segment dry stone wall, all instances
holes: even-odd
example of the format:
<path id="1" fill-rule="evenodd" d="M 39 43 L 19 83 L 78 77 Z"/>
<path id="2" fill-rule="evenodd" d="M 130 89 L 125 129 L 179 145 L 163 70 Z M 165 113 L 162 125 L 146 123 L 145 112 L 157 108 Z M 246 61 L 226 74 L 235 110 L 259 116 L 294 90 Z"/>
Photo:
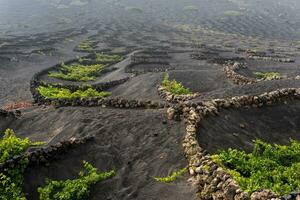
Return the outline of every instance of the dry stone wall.
<path id="1" fill-rule="evenodd" d="M 44 165 L 48 163 L 58 155 L 66 153 L 69 149 L 75 148 L 80 145 L 89 142 L 93 140 L 95 138 L 92 136 L 85 136 L 87 137 L 79 138 L 75 139 L 75 138 L 57 143 L 57 144 L 49 146 L 42 148 L 34 148 L 30 149 L 26 152 L 23 154 L 15 156 L 9 160 L 8 160 L 4 163 L 0 163 L 0 172 L 4 171 L 5 169 L 9 169 L 13 168 L 19 164 L 24 158 L 27 158 L 29 162 L 29 165 L 38 165 L 42 164 Z"/>
<path id="2" fill-rule="evenodd" d="M 241 63 L 236 62 L 233 64 L 229 64 L 224 66 L 224 71 L 228 79 L 229 79 L 234 83 L 239 85 L 252 84 L 258 82 L 254 79 L 253 79 L 243 76 L 236 72 L 238 69 L 243 68 L 244 68 L 244 65 Z"/>
<path id="3" fill-rule="evenodd" d="M 224 99 L 215 99 L 210 101 L 197 103 L 186 103 L 173 108 L 169 108 L 169 110 L 174 109 L 173 113 L 178 113 L 182 112 L 186 123 L 186 131 L 183 142 L 183 146 L 184 152 L 189 164 L 189 172 L 192 177 L 191 180 L 193 184 L 197 186 L 200 199 L 207 200 L 266 200 L 271 199 L 275 200 L 284 199 L 293 199 L 300 198 L 300 194 L 296 192 L 284 197 L 278 197 L 273 193 L 271 191 L 265 190 L 254 192 L 251 196 L 242 190 L 239 186 L 223 168 L 214 163 L 209 154 L 205 150 L 201 148 L 195 136 L 199 133 L 199 126 L 202 119 L 209 115 L 218 115 L 220 108 L 238 108 L 244 106 L 260 107 L 286 101 L 289 99 L 300 99 L 300 89 L 294 88 L 287 88 L 274 91 L 255 96 L 243 96 Z"/>
<path id="4" fill-rule="evenodd" d="M 198 93 L 189 94 L 185 95 L 177 95 L 173 94 L 170 92 L 166 91 L 164 87 L 162 85 L 158 85 L 160 86 L 157 86 L 158 93 L 160 97 L 171 103 L 177 103 L 182 102 L 193 99 L 199 96 L 201 95 Z"/>

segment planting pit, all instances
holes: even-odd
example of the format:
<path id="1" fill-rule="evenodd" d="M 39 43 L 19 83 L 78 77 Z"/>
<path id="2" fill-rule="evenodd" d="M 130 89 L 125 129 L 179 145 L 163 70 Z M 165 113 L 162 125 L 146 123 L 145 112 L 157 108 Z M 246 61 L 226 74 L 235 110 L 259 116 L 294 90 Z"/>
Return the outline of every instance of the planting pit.
<path id="1" fill-rule="evenodd" d="M 280 77 L 285 78 L 295 78 L 295 77 L 300 75 L 299 63 L 284 63 L 272 61 L 252 60 L 248 60 L 245 64 L 246 68 L 242 68 L 237 70 L 236 72 L 246 77 L 259 79 L 260 78 L 254 74 L 257 72 L 265 72 L 269 73 L 271 72 L 275 72 L 279 73 Z"/>
<path id="2" fill-rule="evenodd" d="M 191 89 L 192 92 L 196 92 L 203 93 L 214 91 L 214 90 L 225 89 L 232 86 L 233 84 L 229 81 L 221 70 L 175 70 L 177 71 L 172 71 L 168 72 L 170 77 L 169 76 L 169 80 L 173 80 L 174 79 L 178 82 L 182 83 L 184 87 Z"/>
<path id="3" fill-rule="evenodd" d="M 253 146 L 253 140 L 258 139 L 270 143 L 276 143 L 285 145 L 289 144 L 290 139 L 300 140 L 300 123 L 299 125 L 300 117 L 298 114 L 300 110 L 300 101 L 286 101 L 288 102 L 269 106 L 264 106 L 260 108 L 248 107 L 250 108 L 226 109 L 221 109 L 219 116 L 208 116 L 201 120 L 197 136 L 198 141 L 200 146 L 205 149 L 211 154 L 215 153 L 219 150 L 224 150 L 230 148 L 234 148 L 247 151 L 248 152 L 252 150 Z"/>
<path id="4" fill-rule="evenodd" d="M 133 63 L 126 68 L 126 72 L 131 73 L 139 74 L 143 73 L 152 72 L 162 72 L 167 71 L 173 69 L 171 65 L 168 63 L 137 63 Z"/>

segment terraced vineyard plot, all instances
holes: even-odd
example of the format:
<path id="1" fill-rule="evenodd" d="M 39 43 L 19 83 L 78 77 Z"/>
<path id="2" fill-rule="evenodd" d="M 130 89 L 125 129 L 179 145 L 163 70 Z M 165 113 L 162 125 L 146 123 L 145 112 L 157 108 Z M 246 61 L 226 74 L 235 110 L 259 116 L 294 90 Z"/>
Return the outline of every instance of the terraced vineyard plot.
<path id="1" fill-rule="evenodd" d="M 47 86 L 39 86 L 37 89 L 38 91 L 43 97 L 51 99 L 70 99 L 79 98 L 83 99 L 83 98 L 102 97 L 102 98 L 105 97 L 111 96 L 109 95 L 112 93 L 103 91 L 99 92 L 96 90 L 90 87 L 83 89 L 77 89 L 77 90 L 73 92 L 68 89 L 49 85 Z"/>
<path id="2" fill-rule="evenodd" d="M 283 168 L 290 174 L 278 173 L 279 185 L 268 187 L 270 177 L 243 179 L 238 183 L 233 179 L 234 175 L 223 170 L 226 163 L 215 163 L 210 155 L 230 147 L 251 152 L 253 148 L 253 140 L 259 138 L 267 142 L 288 145 L 291 138 L 299 141 L 299 99 L 300 95 L 299 66 L 299 4 L 296 0 L 260 1 L 230 0 L 195 0 L 183 1 L 175 0 L 85 1 L 62 1 L 28 0 L 27 4 L 14 0 L 4 0 L 4 6 L 0 6 L 0 102 L 11 103 L 11 107 L 1 106 L 0 115 L 0 129 L 13 128 L 20 137 L 28 137 L 33 141 L 46 141 L 46 148 L 37 148 L 28 154 L 29 164 L 25 172 L 25 183 L 22 191 L 29 200 L 39 199 L 38 187 L 44 198 L 54 199 L 65 195 L 72 199 L 90 194 L 89 199 L 123 200 L 142 199 L 176 200 L 195 199 L 214 200 L 295 200 L 300 197 L 295 181 L 290 181 L 293 170 Z M 96 183 L 97 176 L 78 176 L 84 159 L 100 172 L 114 170 L 115 176 L 110 179 Z M 19 156 L 13 156 L 13 160 L 0 165 L 0 171 L 14 165 Z M 229 156 L 229 159 L 251 157 L 253 162 L 243 164 L 249 167 L 258 160 L 250 156 Z M 274 162 L 263 158 L 259 164 L 272 163 L 267 169 L 272 169 Z M 263 190 L 254 191 L 259 188 L 271 188 L 279 195 Z M 261 170 L 254 167 L 250 173 L 257 175 Z M 30 102 L 29 106 L 18 106 L 17 102 Z M 171 78 L 162 80 L 166 71 Z M 89 177 L 95 184 L 90 184 L 84 177 Z M 259 79 L 254 72 L 262 72 Z M 270 175 L 271 170 L 265 170 L 264 174 Z M 57 63 L 66 62 L 66 68 Z M 228 65 L 234 67 L 227 70 Z M 54 181 L 46 181 L 47 177 Z"/>
<path id="3" fill-rule="evenodd" d="M 245 191 L 252 193 L 262 188 L 269 189 L 279 195 L 286 195 L 299 189 L 300 187 L 300 176 L 299 172 L 300 164 L 300 143 L 294 140 L 287 146 L 274 144 L 270 144 L 257 140 L 254 143 L 254 147 L 252 152 L 247 154 L 243 151 L 232 149 L 224 150 L 217 154 L 213 155 L 213 160 L 220 165 L 226 168 L 233 177 Z"/>
<path id="4" fill-rule="evenodd" d="M 259 78 L 267 80 L 277 79 L 280 78 L 280 73 L 276 72 L 254 72 L 255 75 Z"/>
<path id="5" fill-rule="evenodd" d="M 80 57 L 79 62 L 88 62 L 105 63 L 109 63 L 122 61 L 124 59 L 123 56 L 117 55 L 113 55 L 112 53 L 112 55 L 100 53 L 95 53 L 97 54 L 93 54 L 89 57 L 91 58 L 81 58 Z"/>
<path id="6" fill-rule="evenodd" d="M 180 143 L 183 131 L 183 124 L 179 122 L 168 121 L 163 123 L 165 119 L 163 110 L 118 109 L 103 108 L 99 107 L 94 108 L 72 107 L 56 109 L 51 108 L 46 110 L 38 108 L 17 121 L 19 129 L 26 129 L 26 121 L 36 120 L 29 129 L 42 131 L 41 124 L 43 124 L 43 130 L 55 130 L 55 127 L 61 127 L 52 137 L 51 143 L 55 144 L 59 141 L 73 137 L 78 138 L 89 135 L 94 135 L 95 139 L 90 142 L 68 150 L 67 153 L 57 154 L 53 161 L 49 161 L 49 165 L 36 165 L 27 170 L 25 176 L 25 190 L 28 195 L 28 199 L 38 199 L 37 188 L 43 186 L 47 177 L 53 180 L 77 179 L 78 173 L 82 168 L 82 160 L 86 160 L 100 171 L 108 171 L 114 169 L 116 174 L 113 178 L 104 182 L 100 182 L 91 187 L 90 200 L 111 198 L 122 199 L 143 198 L 163 198 L 195 199 L 195 194 L 192 186 L 186 182 L 188 175 L 184 174 L 171 183 L 161 183 L 154 180 L 153 177 L 163 177 L 174 171 L 186 167 L 186 161 L 182 154 Z M 43 123 L 45 120 L 50 120 L 49 123 Z M 64 114 L 63 120 L 59 117 Z M 125 184 L 127 189 L 123 190 Z M 126 124 L 126 128 L 121 128 Z"/>
<path id="7" fill-rule="evenodd" d="M 173 80 L 169 80 L 169 75 L 166 73 L 164 76 L 163 83 L 162 81 L 162 86 L 164 87 L 166 91 L 173 93 L 171 94 L 180 95 L 185 95 L 192 94 L 192 93 L 189 89 L 184 87 L 181 83 L 178 83 L 175 79 Z"/>
<path id="8" fill-rule="evenodd" d="M 51 77 L 65 80 L 74 81 L 81 81 L 85 82 L 87 81 L 91 81 L 95 80 L 97 75 L 99 75 L 105 66 L 104 64 L 88 65 L 90 66 L 82 65 L 78 65 L 72 65 L 68 66 L 64 65 L 62 66 L 59 72 L 53 72 L 55 71 L 49 72 L 48 76 Z"/>

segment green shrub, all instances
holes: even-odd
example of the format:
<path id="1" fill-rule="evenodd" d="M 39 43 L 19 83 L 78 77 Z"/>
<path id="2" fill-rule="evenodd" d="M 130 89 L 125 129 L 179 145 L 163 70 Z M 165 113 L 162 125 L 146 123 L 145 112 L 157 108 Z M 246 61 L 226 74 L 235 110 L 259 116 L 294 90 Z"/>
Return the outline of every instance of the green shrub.
<path id="1" fill-rule="evenodd" d="M 28 164 L 28 160 L 29 159 L 25 158 L 24 159 L 20 161 L 18 165 L 17 165 L 12 169 L 6 169 L 5 171 L 0 173 L 0 200 L 26 200 L 25 194 L 23 192 L 24 172 Z"/>
<path id="2" fill-rule="evenodd" d="M 47 86 L 39 86 L 37 90 L 43 96 L 47 98 L 54 99 L 58 98 L 65 99 L 82 98 L 80 99 L 91 97 L 107 97 L 111 95 L 111 93 L 109 92 L 103 91 L 99 92 L 96 90 L 92 88 L 88 88 L 84 89 L 84 88 L 76 90 L 75 92 L 70 91 L 69 89 L 57 87 L 49 85 Z"/>
<path id="3" fill-rule="evenodd" d="M 254 72 L 255 75 L 259 78 L 269 80 L 280 78 L 280 73 L 276 72 Z"/>
<path id="4" fill-rule="evenodd" d="M 186 171 L 187 173 L 187 168 L 182 168 L 184 169 L 181 169 L 177 172 L 172 172 L 170 176 L 164 177 L 154 177 L 155 180 L 159 182 L 169 183 L 175 181 L 178 177 L 183 175 Z"/>
<path id="5" fill-rule="evenodd" d="M 107 61 L 107 63 L 114 62 L 118 62 L 124 59 L 122 56 L 118 55 L 111 55 L 100 53 L 96 53 L 95 60 L 97 62 L 102 62 L 106 63 Z M 89 61 L 93 61 L 93 59 L 89 58 L 81 58 L 80 57 L 79 62 Z"/>
<path id="6" fill-rule="evenodd" d="M 28 158 L 23 158 L 20 162 L 11 169 L 6 169 L 0 173 L 0 200 L 6 200 L 10 199 L 15 200 L 26 200 L 25 195 L 22 190 L 23 188 L 23 175 L 26 168 L 28 164 Z M 28 138 L 22 139 L 16 137 L 14 131 L 10 129 L 7 129 L 4 134 L 3 138 L 0 141 L 0 163 L 4 163 L 6 161 L 10 159 L 14 156 L 19 155 L 27 150 L 29 147 L 44 144 L 41 142 L 31 142 Z"/>
<path id="7" fill-rule="evenodd" d="M 89 40 L 84 40 L 86 41 L 82 41 L 77 47 L 77 50 L 82 51 L 89 51 L 93 50 L 92 44 L 93 46 L 94 42 L 95 41 Z"/>
<path id="8" fill-rule="evenodd" d="M 78 65 L 70 66 L 62 65 L 61 70 L 62 71 L 56 72 L 49 72 L 48 76 L 51 77 L 65 80 L 74 81 L 91 81 L 95 80 L 97 75 L 102 71 L 105 66 L 106 65 L 101 64 L 97 64 L 95 65 L 91 65 L 87 66 L 83 65 Z"/>
<path id="9" fill-rule="evenodd" d="M 115 62 L 123 60 L 123 57 L 119 55 L 112 55 L 97 53 L 96 56 L 96 61 L 101 62 Z"/>
<path id="10" fill-rule="evenodd" d="M 6 130 L 3 137 L 0 141 L 0 163 L 2 163 L 6 161 L 16 155 L 18 155 L 22 153 L 27 149 L 30 147 L 40 145 L 44 143 L 38 142 L 31 142 L 28 138 L 22 139 L 16 137 L 14 131 L 10 129 L 6 129 Z"/>
<path id="11" fill-rule="evenodd" d="M 60 181 L 46 180 L 46 187 L 39 187 L 38 190 L 41 200 L 77 200 L 88 199 L 90 187 L 98 182 L 103 181 L 116 175 L 114 171 L 101 173 L 97 172 L 97 169 L 87 162 L 84 161 L 84 170 L 79 172 L 79 179 Z"/>
<path id="12" fill-rule="evenodd" d="M 227 169 L 228 171 L 245 191 L 251 193 L 262 188 L 271 190 L 279 195 L 284 195 L 300 189 L 300 144 L 298 141 L 292 140 L 288 146 L 274 144 L 273 145 L 257 140 L 254 143 L 254 148 L 252 153 L 248 153 L 234 149 L 229 149 L 212 156 L 214 161 Z"/>
<path id="13" fill-rule="evenodd" d="M 180 83 L 179 83 L 175 80 L 171 80 L 170 82 L 169 77 L 169 75 L 166 73 L 163 80 L 162 85 L 165 89 L 167 91 L 173 93 L 171 94 L 182 95 L 192 94 L 192 93 L 188 88 L 184 88 L 184 86 Z"/>

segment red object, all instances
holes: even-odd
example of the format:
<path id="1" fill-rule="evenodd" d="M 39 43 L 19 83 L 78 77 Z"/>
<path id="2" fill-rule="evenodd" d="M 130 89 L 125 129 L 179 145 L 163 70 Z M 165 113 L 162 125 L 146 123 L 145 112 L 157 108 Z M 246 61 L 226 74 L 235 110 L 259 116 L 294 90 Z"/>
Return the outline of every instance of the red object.
<path id="1" fill-rule="evenodd" d="M 23 109 L 28 108 L 33 106 L 31 102 L 21 101 L 22 102 L 17 102 L 9 103 L 1 107 L 1 109 L 8 111 L 19 109 Z"/>

